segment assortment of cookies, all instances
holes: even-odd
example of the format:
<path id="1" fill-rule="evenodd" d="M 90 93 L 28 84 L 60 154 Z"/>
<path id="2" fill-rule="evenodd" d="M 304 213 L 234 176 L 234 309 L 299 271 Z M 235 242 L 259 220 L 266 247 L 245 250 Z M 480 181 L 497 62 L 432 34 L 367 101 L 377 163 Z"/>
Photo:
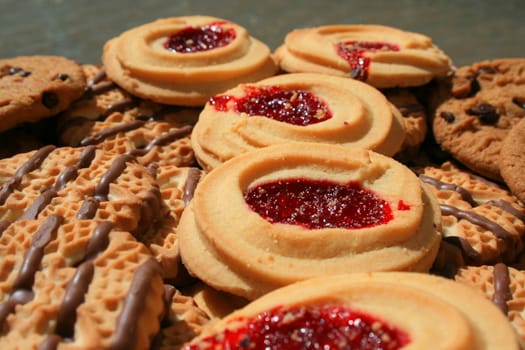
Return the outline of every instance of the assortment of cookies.
<path id="1" fill-rule="evenodd" d="M 0 341 L 1 349 L 347 349 L 519 349 L 525 347 L 525 304 L 522 300 L 525 268 L 525 157 L 525 58 L 498 58 L 459 67 L 427 36 L 381 25 L 333 25 L 292 30 L 275 51 L 229 20 L 207 16 L 163 18 L 123 32 L 101 47 L 101 64 L 75 62 L 64 57 L 35 55 L 0 59 Z"/>

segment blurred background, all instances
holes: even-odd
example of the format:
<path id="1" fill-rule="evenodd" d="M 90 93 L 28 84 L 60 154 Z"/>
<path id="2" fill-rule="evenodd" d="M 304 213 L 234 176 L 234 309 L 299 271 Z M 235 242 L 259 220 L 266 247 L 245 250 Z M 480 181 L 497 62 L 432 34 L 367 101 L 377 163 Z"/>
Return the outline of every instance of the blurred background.
<path id="1" fill-rule="evenodd" d="M 99 64 L 103 45 L 109 39 L 130 28 L 161 18 L 188 15 L 209 15 L 233 21 L 245 27 L 251 35 L 263 41 L 273 50 L 283 41 L 285 34 L 296 28 L 333 24 L 379 24 L 388 25 L 430 36 L 436 45 L 448 54 L 456 65 L 464 65 L 480 60 L 503 57 L 525 57 L 525 0 L 483 1 L 466 0 L 442 1 L 418 0 L 391 0 L 385 1 L 363 0 L 321 0 L 317 1 L 279 0 L 229 0 L 215 1 L 205 0 L 147 1 L 99 0 L 0 0 L 0 58 L 34 54 L 50 54 L 63 55 L 83 63 Z"/>

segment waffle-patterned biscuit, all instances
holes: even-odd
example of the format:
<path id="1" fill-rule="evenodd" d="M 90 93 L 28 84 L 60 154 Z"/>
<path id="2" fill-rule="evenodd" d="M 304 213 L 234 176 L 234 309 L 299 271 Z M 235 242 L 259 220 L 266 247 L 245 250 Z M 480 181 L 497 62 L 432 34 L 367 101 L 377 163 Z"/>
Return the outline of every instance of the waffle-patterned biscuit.
<path id="1" fill-rule="evenodd" d="M 297 29 L 287 34 L 283 44 L 275 51 L 274 55 L 282 70 L 289 72 L 312 72 L 343 76 L 358 79 L 379 88 L 420 86 L 437 77 L 444 76 L 450 69 L 450 60 L 440 49 L 435 46 L 430 38 L 422 34 L 405 31 L 392 27 L 376 25 L 329 25 L 317 27 Z"/>
<path id="2" fill-rule="evenodd" d="M 499 164 L 501 176 L 514 195 L 520 199 L 525 205 L 525 122 L 525 118 L 524 118 L 510 130 L 502 145 Z"/>
<path id="3" fill-rule="evenodd" d="M 322 275 L 345 272 L 391 270 L 428 271 L 437 252 L 441 236 L 439 209 L 435 200 L 410 170 L 391 158 L 368 150 L 352 149 L 337 145 L 298 143 L 288 143 L 255 150 L 235 157 L 209 172 L 197 186 L 194 197 L 182 215 L 178 229 L 181 257 L 189 272 L 214 288 L 247 298 L 253 299 L 275 288 L 300 280 Z"/>
<path id="4" fill-rule="evenodd" d="M 525 233 L 525 209 L 509 191 L 496 183 L 490 182 L 458 167 L 454 163 L 446 162 L 440 167 L 430 166 L 420 169 L 420 179 L 429 185 L 434 192 L 441 207 L 444 239 L 456 245 L 462 249 L 467 263 L 476 265 L 500 262 L 512 263 L 523 250 L 524 246 L 522 238 Z"/>
<path id="5" fill-rule="evenodd" d="M 70 146 L 81 146 L 94 145 L 105 150 L 117 153 L 134 152 L 139 162 L 146 165 L 152 163 L 182 166 L 191 165 L 194 161 L 193 153 L 189 140 L 192 128 L 198 116 L 199 110 L 188 108 L 177 108 L 146 101 L 131 95 L 119 87 L 106 76 L 104 69 L 93 65 L 84 65 L 83 68 L 88 79 L 87 89 L 85 95 L 59 116 L 57 123 L 59 144 Z"/>
<path id="6" fill-rule="evenodd" d="M 0 59 L 0 131 L 5 131 L 23 123 L 35 122 L 54 115 L 65 109 L 75 100 L 82 95 L 86 84 L 86 79 L 79 63 L 61 56 L 52 56 L 34 55 Z"/>
<path id="7" fill-rule="evenodd" d="M 203 329 L 201 335 L 185 346 L 183 350 L 210 349 L 247 348 L 338 349 L 482 349 L 488 350 L 507 349 L 520 349 L 518 338 L 509 322 L 496 306 L 471 288 L 447 279 L 427 274 L 400 272 L 375 272 L 328 276 L 295 283 L 265 295 L 216 323 L 210 324 Z"/>
<path id="8" fill-rule="evenodd" d="M 437 97 L 432 98 L 433 119 L 432 128 L 436 141 L 457 160 L 479 174 L 492 179 L 501 180 L 499 164 L 502 143 L 511 129 L 525 116 L 525 58 L 511 58 L 477 62 L 457 69 L 448 79 L 442 80 L 438 88 L 434 90 Z"/>
<path id="9" fill-rule="evenodd" d="M 92 220 L 67 220 L 59 215 L 51 215 L 43 219 L 17 221 L 5 229 L 0 239 L 0 269 L 2 277 L 0 297 L 0 322 L 1 326 L 0 347 L 4 349 L 36 348 L 49 349 L 63 348 L 72 349 L 148 348 L 152 338 L 159 330 L 159 320 L 163 310 L 163 284 L 159 266 L 146 247 L 137 241 L 127 232 L 115 230 L 112 222 Z"/>
<path id="10" fill-rule="evenodd" d="M 359 147 L 369 149 L 387 155 L 392 155 L 399 151 L 405 137 L 401 113 L 376 89 L 362 82 L 328 75 L 308 73 L 278 75 L 252 84 L 243 84 L 214 97 L 206 104 L 192 133 L 191 141 L 197 160 L 202 167 L 208 170 L 241 153 L 263 147 L 290 142 L 311 142 L 343 145 L 349 148 Z"/>
<path id="11" fill-rule="evenodd" d="M 497 305 L 508 318 L 514 327 L 521 340 L 522 347 L 525 343 L 525 272 L 499 262 L 495 265 L 469 266 L 460 268 L 454 277 L 456 281 L 466 284 L 480 291 L 489 299 Z"/>
<path id="12" fill-rule="evenodd" d="M 239 25 L 219 18 L 204 16 L 186 16 L 160 19 L 131 29 L 110 40 L 105 44 L 102 59 L 110 78 L 122 87 L 134 95 L 161 103 L 188 106 L 203 106 L 209 97 L 242 83 L 260 80 L 276 73 L 277 67 L 270 54 L 269 48 L 263 43 L 249 35 L 245 29 Z"/>

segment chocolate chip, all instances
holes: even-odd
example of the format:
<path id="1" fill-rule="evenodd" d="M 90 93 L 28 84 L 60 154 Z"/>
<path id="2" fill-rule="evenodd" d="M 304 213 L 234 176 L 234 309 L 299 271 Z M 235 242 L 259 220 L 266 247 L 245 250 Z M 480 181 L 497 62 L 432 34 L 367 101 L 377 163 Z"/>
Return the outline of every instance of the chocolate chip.
<path id="1" fill-rule="evenodd" d="M 10 75 L 14 75 L 22 71 L 23 71 L 23 69 L 19 67 L 12 67 L 8 70 L 8 74 Z"/>
<path id="2" fill-rule="evenodd" d="M 50 109 L 56 106 L 59 102 L 58 96 L 56 94 L 48 92 L 44 92 L 42 96 L 42 104 L 46 107 Z"/>
<path id="3" fill-rule="evenodd" d="M 457 77 L 454 81 L 451 92 L 455 98 L 462 98 L 471 97 L 475 95 L 480 89 L 479 83 L 475 77 Z"/>
<path id="4" fill-rule="evenodd" d="M 497 69 L 491 66 L 481 66 L 477 71 L 477 75 L 485 73 L 488 74 L 494 74 L 498 73 Z"/>
<path id="5" fill-rule="evenodd" d="M 32 74 L 31 73 L 30 71 L 24 71 L 19 74 L 23 77 L 27 77 Z"/>
<path id="6" fill-rule="evenodd" d="M 66 74 L 58 74 L 57 77 L 59 80 L 64 81 L 68 80 L 69 78 L 70 77 Z"/>
<path id="7" fill-rule="evenodd" d="M 481 103 L 466 110 L 467 114 L 472 115 L 478 116 L 481 122 L 487 124 L 496 124 L 499 119 L 499 115 L 496 110 L 493 106 L 487 103 Z"/>
<path id="8" fill-rule="evenodd" d="M 444 119 L 447 123 L 453 123 L 455 120 L 455 115 L 453 113 L 445 111 L 444 111 L 440 113 L 440 117 Z"/>
<path id="9" fill-rule="evenodd" d="M 513 103 L 519 107 L 523 109 L 525 109 L 525 98 L 523 97 L 514 97 L 512 100 Z"/>

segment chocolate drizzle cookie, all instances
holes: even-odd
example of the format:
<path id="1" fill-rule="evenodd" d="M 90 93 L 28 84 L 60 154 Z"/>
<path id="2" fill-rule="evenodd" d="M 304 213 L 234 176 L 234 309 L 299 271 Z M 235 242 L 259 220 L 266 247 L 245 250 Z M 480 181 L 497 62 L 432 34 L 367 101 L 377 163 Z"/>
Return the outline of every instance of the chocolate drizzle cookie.
<path id="1" fill-rule="evenodd" d="M 502 262 L 513 263 L 522 252 L 524 247 L 522 238 L 525 233 L 525 208 L 508 190 L 497 184 L 484 179 L 467 171 L 462 170 L 450 162 L 446 162 L 440 167 L 428 166 L 419 170 L 419 177 L 421 181 L 429 185 L 436 196 L 441 210 L 444 240 L 460 247 L 468 264 L 478 265 Z"/>
<path id="2" fill-rule="evenodd" d="M 525 110 L 523 102 L 525 98 L 524 88 L 525 80 L 525 59 L 518 58 L 477 62 L 469 66 L 460 67 L 451 77 L 442 81 L 439 87 L 435 91 L 433 106 L 433 120 L 432 127 L 435 138 L 442 148 L 463 164 L 479 174 L 492 179 L 501 181 L 499 161 L 502 144 L 510 131 L 519 121 L 525 117 Z"/>
<path id="3" fill-rule="evenodd" d="M 21 124 L 35 122 L 54 115 L 64 110 L 75 100 L 82 95 L 86 84 L 86 79 L 80 65 L 76 62 L 60 56 L 35 56 L 22 56 L 0 60 L 0 131 L 4 131 Z"/>

